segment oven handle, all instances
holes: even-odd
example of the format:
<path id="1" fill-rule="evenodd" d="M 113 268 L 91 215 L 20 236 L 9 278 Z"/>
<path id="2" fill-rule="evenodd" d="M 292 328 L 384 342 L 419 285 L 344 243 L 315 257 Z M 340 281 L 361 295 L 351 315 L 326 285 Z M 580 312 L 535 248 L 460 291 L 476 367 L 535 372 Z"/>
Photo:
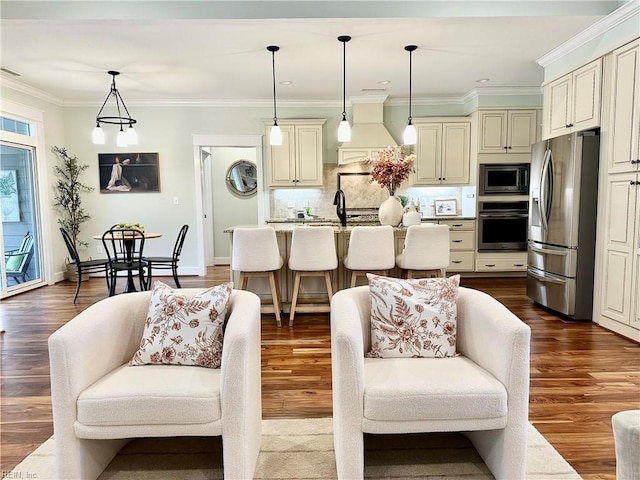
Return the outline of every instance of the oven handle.
<path id="1" fill-rule="evenodd" d="M 508 213 L 504 212 L 506 213 L 479 213 L 479 216 L 483 218 L 524 218 L 528 217 L 528 213 Z"/>

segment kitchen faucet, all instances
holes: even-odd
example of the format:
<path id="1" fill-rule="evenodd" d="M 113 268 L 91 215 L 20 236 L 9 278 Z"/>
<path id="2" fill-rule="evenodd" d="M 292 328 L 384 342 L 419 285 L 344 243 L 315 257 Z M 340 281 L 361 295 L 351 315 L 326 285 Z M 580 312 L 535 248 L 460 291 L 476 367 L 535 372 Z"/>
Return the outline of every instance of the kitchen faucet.
<path id="1" fill-rule="evenodd" d="M 344 191 L 339 188 L 336 192 L 333 203 L 333 205 L 336 205 L 336 213 L 343 227 L 346 227 L 347 223 L 346 202 Z"/>

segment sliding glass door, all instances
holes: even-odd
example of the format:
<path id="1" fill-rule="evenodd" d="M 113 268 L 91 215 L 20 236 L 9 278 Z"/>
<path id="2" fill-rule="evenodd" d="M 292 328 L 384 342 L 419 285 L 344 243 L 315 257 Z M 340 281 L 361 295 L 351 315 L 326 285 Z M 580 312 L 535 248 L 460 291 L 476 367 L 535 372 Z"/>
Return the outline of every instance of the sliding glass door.
<path id="1" fill-rule="evenodd" d="M 39 210 L 38 191 L 34 145 L 29 145 L 32 141 L 31 129 L 29 124 L 0 116 L 0 124 L 3 139 L 0 143 L 0 187 L 1 235 L 4 254 L 0 263 L 0 297 L 28 289 L 43 284 L 42 238 L 41 217 Z M 16 141 L 7 141 L 6 137 Z"/>

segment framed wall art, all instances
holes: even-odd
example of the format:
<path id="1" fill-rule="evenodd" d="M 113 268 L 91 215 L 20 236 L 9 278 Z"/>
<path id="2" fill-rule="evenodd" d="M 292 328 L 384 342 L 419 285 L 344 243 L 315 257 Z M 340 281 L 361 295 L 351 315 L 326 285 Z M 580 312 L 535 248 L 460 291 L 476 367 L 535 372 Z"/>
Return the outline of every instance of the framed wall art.
<path id="1" fill-rule="evenodd" d="M 457 199 L 441 199 L 439 200 L 434 200 L 435 214 L 437 216 L 457 216 Z"/>
<path id="2" fill-rule="evenodd" d="M 17 176 L 16 170 L 0 170 L 0 200 L 1 206 L 2 222 L 20 222 L 20 215 L 18 191 Z"/>
<path id="3" fill-rule="evenodd" d="M 100 183 L 100 193 L 135 193 L 160 192 L 159 167 L 158 153 L 102 153 L 98 155 Z"/>

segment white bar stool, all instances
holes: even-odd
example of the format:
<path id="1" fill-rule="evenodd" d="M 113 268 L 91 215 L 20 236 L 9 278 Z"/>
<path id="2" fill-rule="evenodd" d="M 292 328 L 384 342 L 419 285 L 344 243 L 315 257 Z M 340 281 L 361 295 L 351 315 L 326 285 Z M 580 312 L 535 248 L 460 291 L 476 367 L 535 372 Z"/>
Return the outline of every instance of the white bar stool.
<path id="1" fill-rule="evenodd" d="M 289 326 L 293 325 L 294 316 L 296 312 L 330 312 L 330 300 L 333 296 L 330 272 L 336 269 L 338 265 L 333 226 L 320 226 L 318 227 L 297 227 L 293 229 L 290 251 L 290 255 L 288 264 L 290 269 L 295 272 L 294 288 L 290 310 Z M 302 276 L 309 276 L 324 277 L 326 285 L 327 294 L 329 303 L 325 304 L 312 304 L 298 305 L 298 298 Z"/>
<path id="2" fill-rule="evenodd" d="M 389 270 L 395 266 L 395 253 L 393 227 L 386 225 L 384 226 L 356 226 L 352 229 L 349 240 L 348 252 L 344 259 L 344 264 L 347 269 L 351 270 L 351 278 L 350 287 L 355 287 L 357 282 L 357 275 L 366 275 L 367 272 L 387 275 Z"/>
<path id="3" fill-rule="evenodd" d="M 279 251 L 275 230 L 271 227 L 257 227 L 253 228 L 235 228 L 233 231 L 231 269 L 239 272 L 239 289 L 246 291 L 249 277 L 267 277 L 269 280 L 272 298 L 272 305 L 261 305 L 261 313 L 275 313 L 278 328 L 281 326 L 281 310 L 279 286 L 277 275 L 277 271 L 282 267 L 284 263 Z"/>
<path id="4" fill-rule="evenodd" d="M 426 276 L 435 276 L 445 277 L 445 270 L 450 264 L 450 250 L 449 225 L 427 224 L 422 225 L 413 225 L 408 227 L 403 251 L 396 258 L 396 265 L 407 272 L 407 278 L 413 278 L 413 273 L 417 271 L 424 272 Z"/>

